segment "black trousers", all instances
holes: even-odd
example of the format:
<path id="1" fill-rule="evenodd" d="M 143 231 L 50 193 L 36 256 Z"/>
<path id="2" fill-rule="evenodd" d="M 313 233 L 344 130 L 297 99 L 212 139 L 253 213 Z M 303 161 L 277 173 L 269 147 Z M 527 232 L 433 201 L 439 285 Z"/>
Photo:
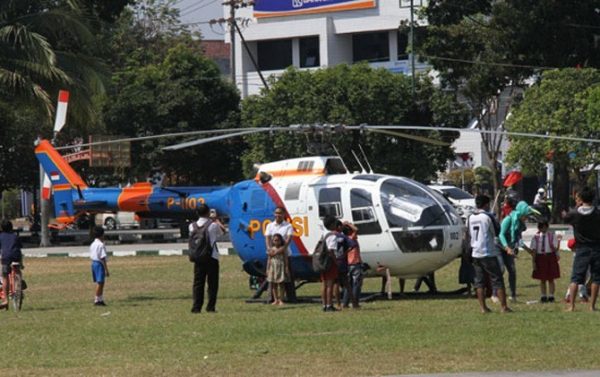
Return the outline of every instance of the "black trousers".
<path id="1" fill-rule="evenodd" d="M 192 310 L 200 311 L 202 309 L 204 301 L 204 296 L 205 284 L 207 283 L 208 287 L 207 289 L 209 298 L 206 308 L 207 311 L 215 311 L 217 299 L 219 280 L 219 261 L 211 257 L 209 263 L 194 263 L 193 299 L 193 303 Z"/>

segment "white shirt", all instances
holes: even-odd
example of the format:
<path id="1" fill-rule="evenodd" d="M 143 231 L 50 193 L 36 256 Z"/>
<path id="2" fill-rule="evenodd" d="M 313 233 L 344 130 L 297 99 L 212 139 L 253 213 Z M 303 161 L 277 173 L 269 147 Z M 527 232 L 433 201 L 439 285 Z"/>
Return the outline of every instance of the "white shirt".
<path id="1" fill-rule="evenodd" d="M 324 235 L 326 236 L 325 240 L 327 247 L 328 250 L 333 250 L 337 253 L 339 245 L 338 239 L 338 235 L 334 232 L 329 232 Z"/>
<path id="2" fill-rule="evenodd" d="M 481 210 L 478 210 L 469 217 L 467 222 L 470 239 L 470 244 L 472 248 L 472 258 L 481 258 L 495 256 L 499 254 L 495 242 L 495 233 L 493 221 L 488 214 Z"/>
<path id="3" fill-rule="evenodd" d="M 557 248 L 557 241 L 555 238 L 553 233 L 549 232 L 544 233 L 538 232 L 531 240 L 530 248 L 536 251 L 536 254 L 550 254 L 554 252 Z"/>
<path id="4" fill-rule="evenodd" d="M 541 205 L 545 204 L 545 195 L 538 193 L 537 193 L 534 198 L 534 199 L 533 205 Z"/>
<path id="5" fill-rule="evenodd" d="M 293 228 L 291 224 L 284 220 L 279 224 L 272 222 L 267 225 L 265 232 L 265 237 L 273 236 L 275 234 L 279 234 L 283 237 L 285 242 L 286 238 L 293 236 Z M 287 249 L 287 255 L 291 257 L 291 251 L 289 247 Z"/>
<path id="6" fill-rule="evenodd" d="M 101 260 L 106 258 L 107 256 L 106 249 L 104 244 L 100 239 L 96 238 L 92 244 L 90 246 L 90 259 L 93 261 L 101 261 Z"/>
<path id="7" fill-rule="evenodd" d="M 216 243 L 219 237 L 224 233 L 220 225 L 215 222 L 211 223 L 208 228 L 208 235 L 209 241 L 212 246 L 212 252 L 211 257 L 217 260 L 219 259 L 219 253 L 218 248 Z M 204 225 L 210 219 L 201 217 L 197 220 L 196 224 L 200 227 Z M 193 230 L 193 224 L 189 224 L 189 228 L 190 234 Z"/>

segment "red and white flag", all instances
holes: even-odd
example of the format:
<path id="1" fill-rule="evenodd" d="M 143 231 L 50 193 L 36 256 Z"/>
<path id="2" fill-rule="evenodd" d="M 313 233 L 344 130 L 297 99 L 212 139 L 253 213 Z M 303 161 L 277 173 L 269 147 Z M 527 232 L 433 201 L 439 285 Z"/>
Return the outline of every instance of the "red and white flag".
<path id="1" fill-rule="evenodd" d="M 51 182 L 47 174 L 44 174 L 44 178 L 42 190 L 42 197 L 44 200 L 48 200 L 50 199 L 51 191 Z"/>
<path id="2" fill-rule="evenodd" d="M 69 92 L 65 90 L 60 90 L 59 95 L 56 113 L 55 123 L 54 128 L 54 133 L 58 133 L 66 123 L 66 119 L 69 96 Z"/>

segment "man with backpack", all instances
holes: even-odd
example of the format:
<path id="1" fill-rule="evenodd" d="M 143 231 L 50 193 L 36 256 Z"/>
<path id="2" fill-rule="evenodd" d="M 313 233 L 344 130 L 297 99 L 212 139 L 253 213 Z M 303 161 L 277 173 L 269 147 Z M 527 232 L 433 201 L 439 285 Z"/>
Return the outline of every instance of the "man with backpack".
<path id="1" fill-rule="evenodd" d="M 215 215 L 212 219 L 209 217 L 211 213 L 209 209 L 205 204 L 201 204 L 197 210 L 198 220 L 189 226 L 190 236 L 189 248 L 190 258 L 194 263 L 193 300 L 192 313 L 200 313 L 202 309 L 204 301 L 204 291 L 205 285 L 207 282 L 209 299 L 206 308 L 206 312 L 215 312 L 217 298 L 219 279 L 219 252 L 216 244 L 218 237 L 224 233 L 225 228 Z"/>

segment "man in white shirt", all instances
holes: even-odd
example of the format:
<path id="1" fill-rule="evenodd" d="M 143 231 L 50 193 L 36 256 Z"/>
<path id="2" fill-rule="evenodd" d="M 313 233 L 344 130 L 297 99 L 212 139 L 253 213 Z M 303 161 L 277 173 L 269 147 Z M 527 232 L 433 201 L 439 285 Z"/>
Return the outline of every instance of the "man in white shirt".
<path id="1" fill-rule="evenodd" d="M 209 299 L 206 308 L 206 312 L 215 312 L 217 298 L 219 278 L 219 252 L 216 244 L 218 237 L 225 233 L 225 228 L 216 216 L 216 211 L 210 219 L 211 212 L 207 206 L 202 204 L 197 210 L 198 219 L 196 223 L 198 227 L 202 228 L 207 222 L 211 222 L 208 226 L 208 237 L 209 241 L 212 246 L 212 254 L 208 263 L 194 262 L 194 269 L 193 294 L 193 305 L 191 311 L 193 313 L 200 313 L 204 302 L 204 290 L 206 282 Z M 190 235 L 194 229 L 192 223 L 189 227 Z"/>
<path id="2" fill-rule="evenodd" d="M 484 290 L 486 275 L 489 279 L 493 288 L 497 289 L 497 293 L 501 303 L 501 312 L 511 312 L 507 305 L 503 278 L 500 263 L 498 258 L 499 254 L 496 239 L 499 229 L 499 225 L 493 216 L 489 212 L 490 197 L 484 195 L 478 195 L 475 200 L 477 209 L 468 217 L 467 224 L 467 235 L 472 251 L 473 265 L 475 270 L 474 287 L 476 288 L 477 296 L 482 314 L 492 311 L 486 306 Z"/>
<path id="3" fill-rule="evenodd" d="M 291 251 L 289 247 L 293 236 L 293 227 L 289 222 L 285 221 L 286 211 L 283 207 L 277 207 L 274 212 L 274 221 L 268 224 L 265 231 L 265 236 L 266 250 L 269 250 L 272 246 L 272 236 L 275 234 L 279 234 L 283 237 L 286 250 L 287 266 L 289 265 L 290 281 L 285 283 L 286 294 L 288 302 L 296 302 L 297 300 L 295 290 L 294 275 L 290 261 Z M 269 293 L 271 293 L 271 289 L 269 286 Z"/>

